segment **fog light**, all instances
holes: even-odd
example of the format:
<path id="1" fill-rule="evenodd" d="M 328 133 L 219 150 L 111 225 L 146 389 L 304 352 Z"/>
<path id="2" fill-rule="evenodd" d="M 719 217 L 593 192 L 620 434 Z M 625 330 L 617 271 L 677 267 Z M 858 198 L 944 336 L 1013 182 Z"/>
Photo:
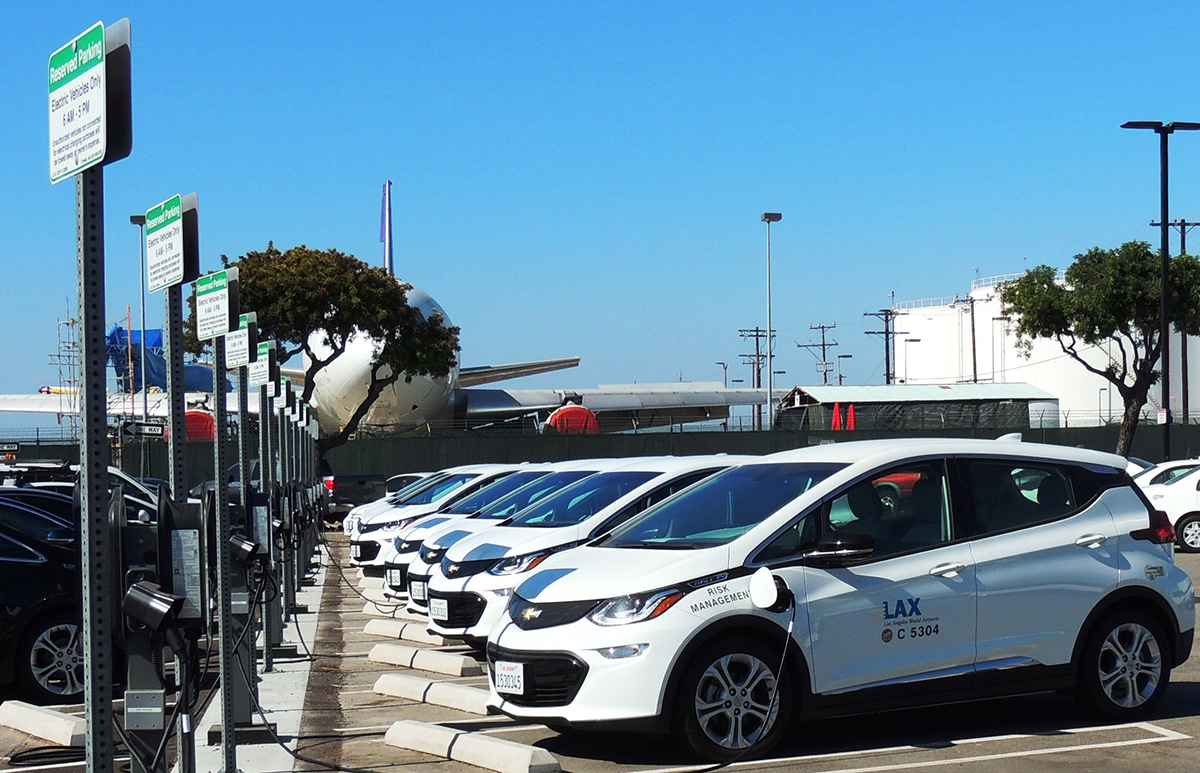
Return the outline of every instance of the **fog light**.
<path id="1" fill-rule="evenodd" d="M 621 659 L 639 656 L 648 650 L 650 644 L 646 643 L 635 644 L 605 648 L 597 650 L 602 656 L 608 659 Z"/>

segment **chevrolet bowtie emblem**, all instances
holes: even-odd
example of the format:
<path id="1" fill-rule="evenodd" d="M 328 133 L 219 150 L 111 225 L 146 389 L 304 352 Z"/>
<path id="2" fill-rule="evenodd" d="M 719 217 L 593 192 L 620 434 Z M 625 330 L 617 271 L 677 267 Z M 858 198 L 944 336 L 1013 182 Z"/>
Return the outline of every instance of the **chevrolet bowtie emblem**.
<path id="1" fill-rule="evenodd" d="M 452 574 L 457 572 L 460 567 L 456 564 L 452 564 L 447 567 L 447 574 Z"/>
<path id="2" fill-rule="evenodd" d="M 528 621 L 535 619 L 541 615 L 542 611 L 540 608 L 532 607 L 528 607 L 520 613 L 523 620 Z"/>

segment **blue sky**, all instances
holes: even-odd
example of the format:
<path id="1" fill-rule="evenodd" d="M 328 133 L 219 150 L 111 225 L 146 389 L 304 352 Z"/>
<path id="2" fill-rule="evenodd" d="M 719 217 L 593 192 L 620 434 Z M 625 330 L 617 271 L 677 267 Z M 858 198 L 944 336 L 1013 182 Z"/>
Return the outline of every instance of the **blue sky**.
<path id="1" fill-rule="evenodd" d="M 97 21 L 131 18 L 135 133 L 132 156 L 106 169 L 107 298 L 109 323 L 139 308 L 138 235 L 127 219 L 178 192 L 199 194 L 202 268 L 266 245 L 334 247 L 379 265 L 378 225 L 381 182 L 393 179 L 396 273 L 433 294 L 462 329 L 463 365 L 497 364 L 549 357 L 580 356 L 579 369 L 511 383 L 513 387 L 721 379 L 720 360 L 730 364 L 730 378 L 749 378 L 739 329 L 766 325 L 765 210 L 784 213 L 772 230 L 772 266 L 777 384 L 820 383 L 813 355 L 795 345 L 820 339 L 809 325 L 835 322 L 847 383 L 882 383 L 883 355 L 877 320 L 861 316 L 902 300 L 964 293 L 974 277 L 1014 272 L 1043 263 L 1065 268 L 1077 252 L 1136 239 L 1157 242 L 1158 154 L 1154 134 L 1119 129 L 1128 119 L 1200 121 L 1194 61 L 1200 6 L 1189 3 L 643 3 L 78 3 L 20 5 L 6 12 L 0 167 L 0 260 L 6 270 L 0 343 L 6 358 L 0 393 L 28 392 L 58 380 L 46 357 L 56 348 L 56 324 L 76 303 L 74 184 L 48 182 L 46 63 L 51 52 Z M 1172 218 L 1200 216 L 1200 135 L 1177 134 L 1172 143 Z M 148 325 L 161 325 L 162 297 L 147 296 Z"/>

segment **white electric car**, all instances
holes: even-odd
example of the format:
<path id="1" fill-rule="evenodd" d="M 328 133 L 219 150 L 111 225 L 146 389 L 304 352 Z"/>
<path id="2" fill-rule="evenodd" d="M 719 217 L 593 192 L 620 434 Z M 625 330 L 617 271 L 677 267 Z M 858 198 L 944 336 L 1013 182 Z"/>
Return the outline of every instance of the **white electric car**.
<path id="1" fill-rule="evenodd" d="M 1186 552 L 1200 552 L 1200 468 L 1161 483 L 1141 486 L 1143 491 L 1153 507 L 1166 513 L 1176 531 L 1179 547 Z"/>
<path id="2" fill-rule="evenodd" d="M 352 536 L 356 533 L 359 522 L 362 518 L 392 509 L 397 506 L 414 493 L 448 475 L 445 471 L 435 473 L 417 473 L 416 479 L 399 489 L 391 492 L 376 500 L 353 507 L 343 520 L 343 530 L 346 536 Z"/>
<path id="3" fill-rule="evenodd" d="M 557 491 L 604 470 L 611 469 L 629 463 L 630 459 L 590 459 L 554 463 L 550 465 L 552 472 L 522 486 L 471 515 L 441 522 L 430 527 L 426 535 L 419 539 L 406 536 L 397 547 L 398 552 L 411 554 L 404 556 L 406 564 L 389 565 L 387 580 L 389 590 L 396 593 L 406 589 L 408 596 L 408 611 L 423 614 L 427 612 L 427 587 L 429 578 L 440 562 L 447 549 L 459 540 L 503 522 L 532 504 Z M 407 587 L 399 585 L 402 580 L 407 582 Z"/>
<path id="4" fill-rule="evenodd" d="M 499 479 L 515 472 L 519 465 L 480 464 L 450 469 L 449 475 L 414 493 L 392 508 L 360 519 L 351 536 L 350 547 L 351 565 L 370 567 L 382 574 L 384 545 L 393 543 L 397 532 L 442 506 L 469 495 Z"/>
<path id="5" fill-rule="evenodd" d="M 549 557 L 517 590 L 487 642 L 492 704 L 509 716 L 554 725 L 669 732 L 699 756 L 719 761 L 767 751 L 793 720 L 1050 690 L 1072 691 L 1089 708 L 1122 722 L 1144 717 L 1158 704 L 1175 668 L 1190 656 L 1195 618 L 1192 580 L 1174 564 L 1172 525 L 1150 507 L 1126 473 L 1124 458 L 1100 452 L 1007 441 L 907 439 L 824 445 L 771 455 L 712 476 L 584 547 Z M 750 602 L 751 574 L 766 566 L 784 592 L 767 610 Z"/>
<path id="6" fill-rule="evenodd" d="M 477 647 L 483 644 L 492 625 L 503 616 L 514 588 L 548 557 L 578 546 L 614 528 L 649 507 L 719 471 L 759 457 L 750 456 L 706 455 L 698 456 L 646 458 L 634 461 L 588 478 L 543 499 L 496 526 L 463 539 L 450 546 L 440 564 L 429 579 L 428 596 L 429 631 L 450 639 L 461 639 Z"/>

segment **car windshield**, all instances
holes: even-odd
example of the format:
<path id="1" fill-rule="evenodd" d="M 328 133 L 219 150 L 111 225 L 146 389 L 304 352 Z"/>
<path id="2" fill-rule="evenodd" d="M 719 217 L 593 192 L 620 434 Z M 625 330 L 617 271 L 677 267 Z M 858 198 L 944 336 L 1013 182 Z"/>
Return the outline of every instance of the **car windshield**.
<path id="1" fill-rule="evenodd" d="M 711 547 L 728 543 L 745 533 L 819 482 L 846 465 L 833 463 L 780 463 L 776 464 L 753 464 L 727 470 L 703 481 L 639 515 L 596 543 L 605 547 L 682 549 Z"/>
<path id="2" fill-rule="evenodd" d="M 390 504 L 395 505 L 403 504 L 408 498 L 425 489 L 448 477 L 448 473 L 435 473 L 435 474 L 416 480 L 407 486 L 399 490 L 388 495 L 387 499 Z"/>
<path id="3" fill-rule="evenodd" d="M 653 471 L 602 472 L 561 490 L 517 514 L 508 525 L 522 527 L 552 528 L 575 525 L 587 519 L 637 487 L 662 473 Z"/>
<path id="4" fill-rule="evenodd" d="M 438 501 L 454 492 L 470 481 L 478 477 L 478 473 L 462 473 L 449 475 L 418 491 L 398 503 L 403 506 L 431 504 Z"/>
<path id="5" fill-rule="evenodd" d="M 473 517 L 482 519 L 499 520 L 508 518 L 548 495 L 591 475 L 595 474 L 595 471 L 576 470 L 553 473 L 542 477 L 490 504 Z"/>
<path id="6" fill-rule="evenodd" d="M 544 470 L 531 470 L 507 475 L 474 493 L 459 500 L 441 511 L 448 514 L 465 515 L 476 513 L 492 503 L 531 482 L 546 475 L 548 471 Z"/>

